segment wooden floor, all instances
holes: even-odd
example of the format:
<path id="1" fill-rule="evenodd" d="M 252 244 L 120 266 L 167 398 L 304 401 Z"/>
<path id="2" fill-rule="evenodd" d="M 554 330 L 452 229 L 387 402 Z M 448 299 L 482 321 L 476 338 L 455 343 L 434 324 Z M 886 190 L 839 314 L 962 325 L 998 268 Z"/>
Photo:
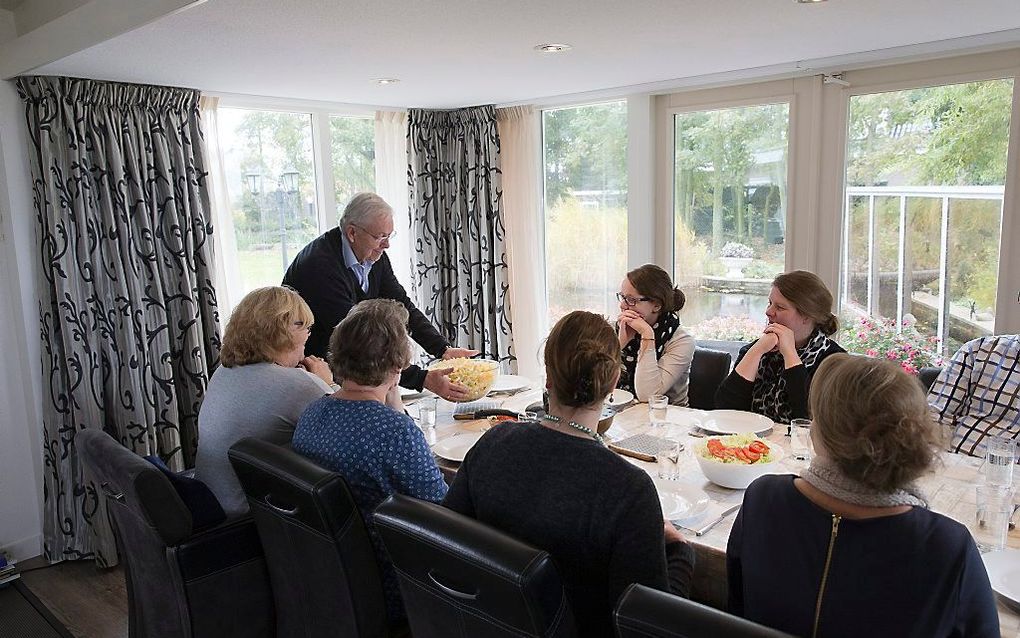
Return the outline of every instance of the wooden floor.
<path id="1" fill-rule="evenodd" d="M 127 597 L 123 572 L 120 567 L 106 570 L 98 569 L 93 561 L 68 561 L 22 574 L 22 582 L 36 595 L 76 638 L 128 638 Z M 40 559 L 22 562 L 21 567 L 26 570 L 45 565 Z"/>

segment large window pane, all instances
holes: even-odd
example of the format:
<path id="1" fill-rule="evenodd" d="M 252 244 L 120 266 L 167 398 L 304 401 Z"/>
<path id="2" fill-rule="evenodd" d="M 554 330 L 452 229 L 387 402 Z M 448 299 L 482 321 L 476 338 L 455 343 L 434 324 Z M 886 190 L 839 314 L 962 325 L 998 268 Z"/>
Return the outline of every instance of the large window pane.
<path id="1" fill-rule="evenodd" d="M 993 329 L 1012 81 L 997 80 L 855 96 L 850 99 L 846 180 L 847 186 L 842 305 L 846 322 L 867 314 L 888 322 L 897 333 L 906 334 L 920 346 L 951 352 L 970 339 L 991 333 Z M 862 254 L 871 258 L 862 278 Z M 873 226 L 861 221 L 870 216 Z M 938 346 L 928 343 L 933 336 Z"/>
<path id="2" fill-rule="evenodd" d="M 554 322 L 571 310 L 583 309 L 607 315 L 617 314 L 614 296 L 626 272 L 627 250 L 627 114 L 625 102 L 543 111 L 543 152 L 545 172 L 545 227 L 546 285 L 550 321 Z"/>
<path id="3" fill-rule="evenodd" d="M 375 165 L 374 122 L 371 118 L 342 116 L 331 116 L 330 121 L 332 166 L 338 217 L 353 196 L 360 192 L 375 191 Z"/>
<path id="4" fill-rule="evenodd" d="M 681 315 L 693 334 L 702 339 L 750 339 L 757 336 L 764 324 L 764 312 L 772 278 L 784 269 L 785 255 L 788 131 L 788 105 L 784 103 L 676 114 L 674 118 L 674 277 L 689 299 Z"/>
<path id="5" fill-rule="evenodd" d="M 312 157 L 311 119 L 309 114 L 222 108 L 219 110 L 221 143 L 238 252 L 238 263 L 244 294 L 260 286 L 279 285 L 286 267 L 297 251 L 319 233 L 315 203 L 315 178 Z"/>

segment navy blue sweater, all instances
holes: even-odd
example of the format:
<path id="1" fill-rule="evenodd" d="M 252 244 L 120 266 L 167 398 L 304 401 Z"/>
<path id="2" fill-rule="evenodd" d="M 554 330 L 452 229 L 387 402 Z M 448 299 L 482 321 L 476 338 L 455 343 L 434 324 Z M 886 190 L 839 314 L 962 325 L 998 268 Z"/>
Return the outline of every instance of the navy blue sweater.
<path id="1" fill-rule="evenodd" d="M 832 637 L 888 636 L 927 638 L 956 637 L 999 637 L 997 609 L 985 569 L 971 536 L 964 526 L 944 516 L 916 506 L 904 514 L 864 520 L 839 520 L 823 596 L 817 636 Z M 732 530 L 727 551 L 730 612 L 799 636 L 812 636 L 817 600 L 833 528 L 833 515 L 810 501 L 795 488 L 793 475 L 769 475 L 756 480 L 746 491 L 743 505 Z"/>

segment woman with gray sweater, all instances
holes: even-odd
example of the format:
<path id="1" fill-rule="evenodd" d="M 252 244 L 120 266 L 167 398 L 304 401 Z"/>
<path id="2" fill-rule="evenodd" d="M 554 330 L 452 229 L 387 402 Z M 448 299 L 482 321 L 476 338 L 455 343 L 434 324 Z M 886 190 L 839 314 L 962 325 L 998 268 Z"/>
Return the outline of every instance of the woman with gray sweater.
<path id="1" fill-rule="evenodd" d="M 314 319 L 310 309 L 297 293 L 286 287 L 265 287 L 253 291 L 244 297 L 231 316 L 225 331 L 219 366 L 211 378 L 199 416 L 199 446 L 196 461 L 196 476 L 213 491 L 228 516 L 237 516 L 248 512 L 245 495 L 229 463 L 226 451 L 240 439 L 250 436 L 269 439 L 282 443 L 290 440 L 300 413 L 313 401 L 333 392 L 335 388 L 328 364 L 316 356 L 305 357 L 304 348 Z"/>

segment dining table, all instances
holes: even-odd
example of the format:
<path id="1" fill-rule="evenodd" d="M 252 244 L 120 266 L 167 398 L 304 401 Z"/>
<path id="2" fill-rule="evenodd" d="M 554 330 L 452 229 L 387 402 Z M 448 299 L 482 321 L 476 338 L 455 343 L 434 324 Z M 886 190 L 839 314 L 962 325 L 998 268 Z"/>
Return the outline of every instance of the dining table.
<path id="1" fill-rule="evenodd" d="M 638 433 L 679 441 L 682 445 L 674 481 L 655 480 L 659 492 L 673 489 L 707 495 L 708 503 L 698 515 L 673 522 L 696 551 L 696 562 L 692 584 L 692 599 L 722 610 L 727 607 L 726 547 L 736 514 L 743 499 L 744 490 L 721 487 L 706 479 L 695 457 L 695 446 L 712 435 L 696 426 L 706 412 L 670 405 L 664 423 L 652 425 L 647 404 L 631 401 L 627 404 L 614 406 L 615 414 L 605 437 L 608 442 L 620 441 Z M 981 480 L 983 459 L 947 452 L 942 455 L 935 468 L 918 481 L 933 510 L 966 525 L 975 520 L 977 507 L 976 487 Z M 470 412 L 471 405 L 454 403 L 429 397 L 425 401 L 437 400 L 436 426 L 424 430 L 427 440 L 434 450 L 448 447 L 461 441 L 469 442 L 494 425 L 488 418 L 454 419 L 454 411 Z M 792 455 L 786 424 L 773 424 L 772 428 L 758 433 L 771 444 L 783 449 L 771 472 L 778 474 L 799 474 L 809 463 Z M 542 401 L 542 388 L 527 387 L 512 393 L 488 396 L 476 403 L 479 408 L 499 408 L 523 415 L 529 407 Z M 996 595 L 1001 635 L 1008 638 L 1020 638 L 1020 605 Z M 460 463 L 437 455 L 437 463 L 448 482 L 453 480 Z M 624 456 L 630 462 L 655 478 L 659 475 L 657 462 Z M 1020 548 L 1020 530 L 1009 530 L 1006 543 L 1009 548 Z M 408 413 L 414 418 L 420 399 L 405 402 Z"/>

